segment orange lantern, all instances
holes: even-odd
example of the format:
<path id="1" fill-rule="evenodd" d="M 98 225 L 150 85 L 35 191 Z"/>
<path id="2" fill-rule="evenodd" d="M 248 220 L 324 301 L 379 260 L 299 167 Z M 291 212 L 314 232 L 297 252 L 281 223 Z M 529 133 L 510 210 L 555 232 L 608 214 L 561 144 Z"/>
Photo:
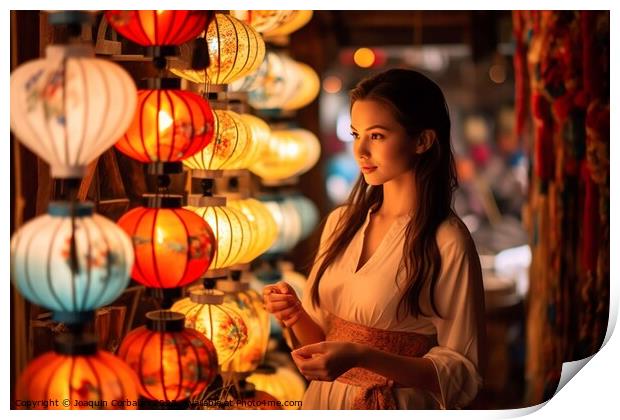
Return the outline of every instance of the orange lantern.
<path id="1" fill-rule="evenodd" d="M 142 46 L 159 46 L 180 45 L 197 37 L 205 28 L 212 12 L 193 10 L 108 10 L 105 14 L 108 21 L 113 28 L 124 37 Z"/>
<path id="2" fill-rule="evenodd" d="M 54 344 L 55 350 L 42 355 L 30 363 L 19 379 L 15 396 L 17 409 L 49 409 L 68 410 L 91 409 L 137 409 L 138 389 L 137 377 L 127 364 L 111 353 L 97 349 L 97 339 L 93 336 L 76 337 L 68 334 L 57 337 Z"/>
<path id="3" fill-rule="evenodd" d="M 175 288 L 184 286 L 199 278 L 209 267 L 213 259 L 216 247 L 216 240 L 213 232 L 205 220 L 193 212 L 182 208 L 169 208 L 180 206 L 180 199 L 176 203 L 173 197 L 159 197 L 167 208 L 156 208 L 153 200 L 149 203 L 149 207 L 137 207 L 124 214 L 117 223 L 132 239 L 135 256 L 132 278 L 147 287 L 160 288 Z"/>
<path id="4" fill-rule="evenodd" d="M 193 329 L 184 327 L 185 319 L 184 314 L 168 311 L 152 311 L 147 314 L 147 324 L 132 331 L 124 338 L 119 350 L 119 355 L 138 375 L 140 394 L 150 400 L 172 402 L 185 401 L 202 393 L 215 377 L 218 364 L 216 351 L 212 343 L 204 335 Z"/>
<path id="5" fill-rule="evenodd" d="M 138 90 L 138 98 L 136 110 L 133 121 L 124 135 L 115 145 L 118 150 L 131 158 L 145 163 L 160 162 L 178 162 L 188 158 L 200 151 L 212 141 L 214 132 L 214 118 L 209 103 L 200 96 L 194 93 L 166 87 L 176 86 L 174 81 L 162 78 L 161 85 L 165 88 L 159 89 Z"/>

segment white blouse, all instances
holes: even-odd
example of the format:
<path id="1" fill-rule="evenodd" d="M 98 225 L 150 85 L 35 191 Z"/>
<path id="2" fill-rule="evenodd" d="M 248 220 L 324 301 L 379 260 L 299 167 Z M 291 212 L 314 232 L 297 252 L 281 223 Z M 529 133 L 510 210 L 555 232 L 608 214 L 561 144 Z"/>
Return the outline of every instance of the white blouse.
<path id="1" fill-rule="evenodd" d="M 370 210 L 365 221 L 340 258 L 326 269 L 319 286 L 320 308 L 312 307 L 311 291 L 320 263 L 317 257 L 306 284 L 301 304 L 313 320 L 325 330 L 328 312 L 348 321 L 375 328 L 437 336 L 437 344 L 424 357 L 432 361 L 437 372 L 441 395 L 417 388 L 394 388 L 395 399 L 400 409 L 464 408 L 474 399 L 482 385 L 479 362 L 484 360 L 479 345 L 485 341 L 483 284 L 479 259 L 474 243 L 465 225 L 455 216 L 451 216 L 439 226 L 437 241 L 442 260 L 442 269 L 435 287 L 435 303 L 443 319 L 436 316 L 428 302 L 429 288 L 423 289 L 421 306 L 427 317 L 415 318 L 401 309 L 400 318 L 395 315 L 405 286 L 404 270 L 396 277 L 403 251 L 404 233 L 410 216 L 399 217 L 389 228 L 377 249 L 359 270 L 355 272 L 362 250 L 365 232 L 370 220 Z M 339 382 L 312 381 L 305 393 L 302 408 L 307 409 L 349 409 L 357 387 Z M 321 237 L 318 257 L 325 248 L 344 208 L 340 207 L 330 213 Z"/>

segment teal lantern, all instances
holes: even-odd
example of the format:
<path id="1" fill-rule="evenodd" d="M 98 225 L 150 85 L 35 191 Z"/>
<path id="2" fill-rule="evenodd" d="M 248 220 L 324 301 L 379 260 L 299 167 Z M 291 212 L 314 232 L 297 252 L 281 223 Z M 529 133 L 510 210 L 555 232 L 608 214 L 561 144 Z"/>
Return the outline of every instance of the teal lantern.
<path id="1" fill-rule="evenodd" d="M 132 244 L 125 232 L 113 222 L 93 212 L 93 203 L 51 202 L 48 208 L 48 213 L 34 219 L 23 226 L 11 239 L 11 276 L 14 284 L 27 300 L 33 303 L 53 311 L 57 320 L 67 322 L 80 317 L 80 313 L 89 312 L 113 302 L 127 286 L 134 259 Z"/>

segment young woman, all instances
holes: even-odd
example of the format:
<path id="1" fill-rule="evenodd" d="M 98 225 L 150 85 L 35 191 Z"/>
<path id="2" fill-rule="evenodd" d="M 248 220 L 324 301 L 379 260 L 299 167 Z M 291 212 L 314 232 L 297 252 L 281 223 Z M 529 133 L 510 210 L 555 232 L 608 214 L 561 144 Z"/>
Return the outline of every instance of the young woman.
<path id="1" fill-rule="evenodd" d="M 347 204 L 332 211 L 328 217 L 321 238 L 318 254 L 308 279 L 302 303 L 284 281 L 264 289 L 265 307 L 291 330 L 302 347 L 291 352 L 300 371 L 310 382 L 303 401 L 303 409 L 398 409 L 462 408 L 470 404 L 481 388 L 485 358 L 484 296 L 479 258 L 468 230 L 451 209 L 453 192 L 458 185 L 450 142 L 450 120 L 443 93 L 435 83 L 420 73 L 410 70 L 392 69 L 362 81 L 351 91 L 351 126 L 355 156 L 362 174 L 353 189 Z"/>

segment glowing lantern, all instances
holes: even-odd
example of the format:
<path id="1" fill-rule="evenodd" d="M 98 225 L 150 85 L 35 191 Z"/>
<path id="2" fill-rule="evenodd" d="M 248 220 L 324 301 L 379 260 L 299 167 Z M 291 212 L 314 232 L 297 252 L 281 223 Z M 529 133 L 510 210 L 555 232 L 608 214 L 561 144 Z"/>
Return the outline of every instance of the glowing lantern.
<path id="1" fill-rule="evenodd" d="M 216 284 L 216 288 L 225 293 L 224 299 L 224 303 L 237 312 L 245 322 L 248 332 L 248 342 L 226 363 L 222 364 L 221 370 L 224 372 L 248 373 L 256 369 L 258 365 L 263 359 L 266 352 L 269 338 L 269 314 L 263 307 L 263 303 L 262 296 L 250 288 L 248 283 L 232 280 L 219 280 Z"/>
<path id="2" fill-rule="evenodd" d="M 242 212 L 248 220 L 252 231 L 250 248 L 244 258 L 240 260 L 240 263 L 249 263 L 267 250 L 277 238 L 277 226 L 273 217 L 265 205 L 256 199 L 248 198 L 249 199 L 232 200 L 228 200 L 227 205 L 230 208 L 236 209 Z"/>
<path id="3" fill-rule="evenodd" d="M 296 110 L 304 107 L 311 103 L 318 95 L 320 91 L 321 83 L 317 73 L 309 65 L 299 62 L 295 62 L 298 69 L 300 83 L 298 84 L 298 88 L 290 99 L 282 105 L 282 109 L 287 110 Z"/>
<path id="4" fill-rule="evenodd" d="M 119 219 L 118 224 L 132 239 L 136 258 L 132 278 L 148 287 L 159 288 L 172 288 L 181 287 L 192 282 L 200 277 L 209 267 L 214 258 L 214 253 L 216 248 L 214 235 L 209 225 L 194 213 L 182 208 L 166 208 L 136 207 L 125 214 Z"/>
<path id="5" fill-rule="evenodd" d="M 61 178 L 78 178 L 84 176 L 87 165 L 115 143 L 131 122 L 136 104 L 136 87 L 129 74 L 119 66 L 109 61 L 95 58 L 92 45 L 51 45 L 46 48 L 46 57 L 28 62 L 16 69 L 11 76 L 10 120 L 11 128 L 21 142 L 40 157 L 50 164 L 52 177 Z"/>
<path id="6" fill-rule="evenodd" d="M 227 363 L 233 355 L 247 343 L 248 330 L 243 320 L 234 310 L 223 304 L 225 294 L 216 290 L 207 290 L 200 288 L 192 289 L 189 297 L 178 301 L 172 306 L 171 310 L 185 315 L 185 324 L 187 328 L 192 328 L 205 335 L 214 344 L 218 357 L 219 364 Z"/>
<path id="7" fill-rule="evenodd" d="M 205 28 L 209 19 L 209 11 L 187 10 L 110 10 L 105 12 L 105 16 L 112 27 L 119 33 L 130 40 L 142 46 L 159 46 L 180 45 L 197 37 Z"/>
<path id="8" fill-rule="evenodd" d="M 185 320 L 183 314 L 169 311 L 152 311 L 147 314 L 147 324 L 128 333 L 121 344 L 118 354 L 136 373 L 139 381 L 141 395 L 150 400 L 163 401 L 182 401 L 198 395 L 213 381 L 217 372 L 218 361 L 214 346 L 204 335 L 193 329 L 184 327 Z"/>
<path id="9" fill-rule="evenodd" d="M 306 388 L 304 380 L 301 376 L 290 368 L 282 367 L 276 367 L 269 366 L 263 367 L 248 377 L 246 381 L 254 385 L 256 389 L 267 393 L 276 398 L 284 404 L 284 401 L 301 401 L 303 397 Z M 292 410 L 300 408 L 286 405 L 283 408 Z"/>
<path id="10" fill-rule="evenodd" d="M 189 158 L 211 143 L 214 131 L 214 125 L 213 114 L 208 102 L 198 95 L 190 92 L 173 89 L 149 89 L 138 91 L 138 103 L 135 115 L 129 128 L 116 144 L 116 148 L 131 158 L 145 163 L 156 162 L 174 162 Z"/>
<path id="11" fill-rule="evenodd" d="M 265 37 L 272 37 L 288 35 L 296 31 L 307 24 L 311 19 L 313 15 L 313 10 L 294 10 L 292 14 L 284 21 L 276 27 L 272 29 L 268 30 L 263 33 Z"/>
<path id="12" fill-rule="evenodd" d="M 300 194 L 295 194 L 285 198 L 295 206 L 300 216 L 301 224 L 301 236 L 300 240 L 307 238 L 312 232 L 318 223 L 319 219 L 319 213 L 315 204 L 308 198 Z"/>
<path id="13" fill-rule="evenodd" d="M 302 232 L 302 225 L 301 218 L 294 204 L 281 198 L 275 198 L 261 197 L 261 199 L 271 213 L 278 227 L 278 237 L 276 241 L 266 253 L 270 254 L 286 252 L 293 248 L 301 238 Z"/>
<path id="14" fill-rule="evenodd" d="M 251 149 L 251 141 L 248 128 L 239 114 L 228 110 L 216 110 L 213 112 L 214 120 L 214 141 L 190 158 L 184 160 L 184 165 L 189 169 L 208 170 L 233 169 L 237 168 L 237 163 L 242 161 L 248 149 Z"/>
<path id="15" fill-rule="evenodd" d="M 204 70 L 192 70 L 188 64 L 181 61 L 172 62 L 170 71 L 176 75 L 195 83 L 228 84 L 253 72 L 260 66 L 265 54 L 265 45 L 260 35 L 255 29 L 231 16 L 217 13 L 206 31 L 199 36 L 204 38 L 208 46 L 210 61 L 209 67 Z M 180 55 L 187 56 L 188 54 L 183 52 L 183 47 Z"/>
<path id="16" fill-rule="evenodd" d="M 290 129 L 286 130 L 273 130 L 268 145 L 261 158 L 249 169 L 254 173 L 266 181 L 279 181 L 299 175 L 307 171 L 315 165 L 319 161 L 321 147 L 318 139 L 312 132 L 302 129 Z"/>
<path id="17" fill-rule="evenodd" d="M 254 165 L 256 161 L 260 159 L 268 144 L 271 134 L 271 130 L 268 124 L 263 120 L 251 114 L 241 114 L 240 116 L 247 126 L 250 139 L 250 145 L 249 149 L 238 165 L 241 168 L 246 169 Z"/>
<path id="18" fill-rule="evenodd" d="M 28 365 L 18 381 L 15 397 L 17 401 L 32 402 L 31 406 L 17 405 L 17 409 L 48 409 L 67 410 L 90 409 L 137 409 L 138 383 L 134 373 L 125 362 L 108 352 L 97 349 L 97 340 L 89 336 L 74 337 L 67 334 L 56 338 L 54 345 L 55 351 L 45 353 L 34 360 Z M 69 404 L 63 403 L 69 400 Z"/>
<path id="19" fill-rule="evenodd" d="M 93 203 L 78 203 L 73 205 L 67 202 L 51 202 L 48 208 L 48 214 L 37 217 L 26 224 L 11 239 L 11 275 L 13 283 L 29 301 L 58 313 L 70 314 L 90 311 L 113 302 L 123 291 L 129 282 L 129 275 L 135 258 L 129 237 L 111 221 L 93 212 Z"/>
<path id="20" fill-rule="evenodd" d="M 236 18 L 250 25 L 259 32 L 263 32 L 274 29 L 291 19 L 296 11 L 290 10 L 232 10 L 230 13 Z"/>
<path id="21" fill-rule="evenodd" d="M 219 201 L 217 197 L 207 199 L 212 205 L 196 207 L 190 206 L 184 207 L 188 210 L 193 212 L 209 224 L 217 240 L 217 247 L 211 263 L 210 269 L 216 269 L 228 267 L 242 262 L 245 258 L 249 250 L 252 239 L 252 233 L 248 219 L 241 211 L 224 205 L 225 200 Z"/>

